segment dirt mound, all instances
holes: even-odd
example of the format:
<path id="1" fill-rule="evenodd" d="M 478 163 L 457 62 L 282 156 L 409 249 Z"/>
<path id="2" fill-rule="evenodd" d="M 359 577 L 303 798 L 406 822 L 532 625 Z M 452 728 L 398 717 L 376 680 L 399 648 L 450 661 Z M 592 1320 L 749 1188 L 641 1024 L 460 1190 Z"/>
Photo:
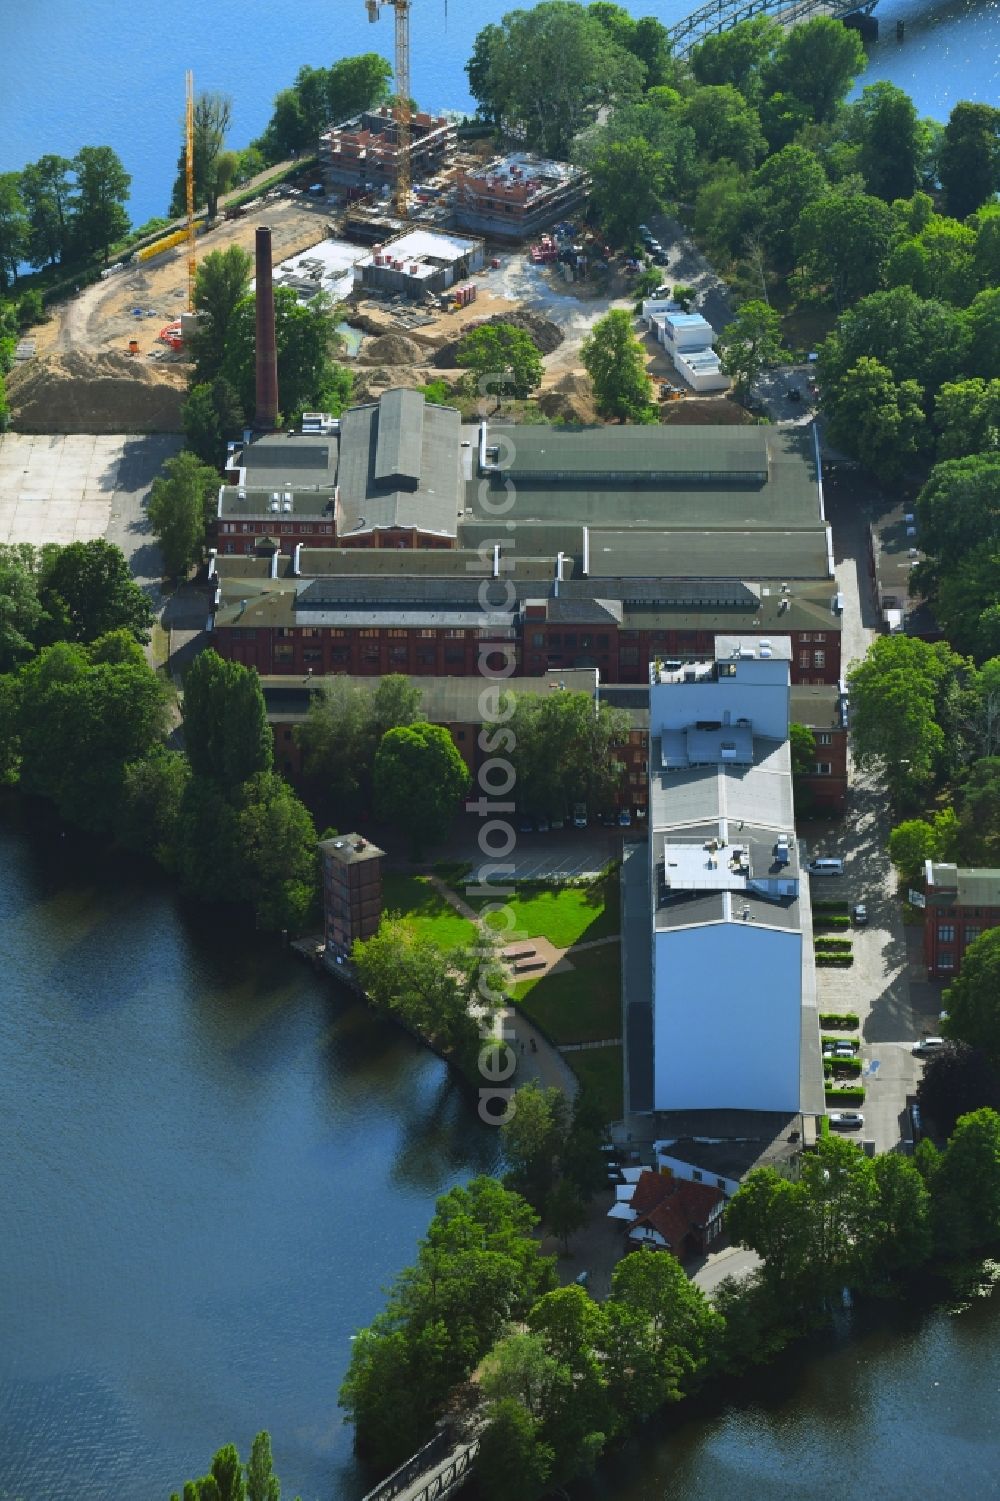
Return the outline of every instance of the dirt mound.
<path id="1" fill-rule="evenodd" d="M 384 366 L 405 366 L 412 365 L 426 358 L 426 349 L 422 349 L 411 339 L 399 333 L 385 333 L 364 344 L 357 358 L 357 363 Z"/>
<path id="2" fill-rule="evenodd" d="M 543 355 L 553 352 L 563 341 L 564 335 L 561 329 L 549 319 L 526 310 L 514 308 L 509 312 L 498 313 L 483 322 L 488 323 L 506 323 L 527 332 Z M 457 354 L 461 338 L 450 341 L 441 347 L 434 359 L 435 366 L 440 369 L 458 369 Z"/>
<path id="3" fill-rule="evenodd" d="M 185 368 L 175 365 L 158 365 L 115 352 L 88 354 L 75 349 L 64 354 L 39 357 L 14 368 L 7 381 L 12 427 L 17 432 L 64 434 L 98 434 L 182 431 L 181 410 L 187 387 Z"/>
<path id="4" fill-rule="evenodd" d="M 683 399 L 663 404 L 660 409 L 662 423 L 669 425 L 745 425 L 752 422 L 752 417 L 736 402 L 723 396 L 699 397 L 687 396 Z"/>
<path id="5" fill-rule="evenodd" d="M 408 367 L 388 369 L 384 367 L 374 368 L 355 368 L 352 401 L 356 403 L 377 399 L 386 390 L 392 388 L 403 388 L 414 389 L 426 383 L 434 375 L 424 367 Z"/>
<path id="6" fill-rule="evenodd" d="M 539 393 L 537 405 L 544 415 L 551 419 L 557 418 L 565 422 L 584 424 L 596 424 L 599 420 L 594 400 L 592 384 L 588 375 L 570 372 L 562 377 L 556 385 Z"/>

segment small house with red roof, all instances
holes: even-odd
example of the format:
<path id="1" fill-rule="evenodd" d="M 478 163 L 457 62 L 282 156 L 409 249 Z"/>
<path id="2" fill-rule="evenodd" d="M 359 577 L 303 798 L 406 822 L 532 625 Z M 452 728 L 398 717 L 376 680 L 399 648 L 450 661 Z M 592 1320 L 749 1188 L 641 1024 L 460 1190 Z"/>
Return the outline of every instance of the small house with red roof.
<path id="1" fill-rule="evenodd" d="M 715 1187 L 648 1170 L 638 1178 L 630 1203 L 634 1216 L 627 1233 L 628 1250 L 645 1247 L 670 1251 L 681 1261 L 706 1253 L 721 1234 L 726 1197 Z"/>

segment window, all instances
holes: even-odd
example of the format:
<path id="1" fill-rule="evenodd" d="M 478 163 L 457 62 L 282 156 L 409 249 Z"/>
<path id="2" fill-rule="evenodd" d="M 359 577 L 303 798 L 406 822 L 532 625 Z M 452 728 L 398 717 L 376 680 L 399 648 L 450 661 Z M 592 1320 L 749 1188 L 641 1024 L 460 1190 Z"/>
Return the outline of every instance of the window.
<path id="1" fill-rule="evenodd" d="M 832 771 L 831 763 L 825 762 L 816 762 L 814 765 L 814 775 L 826 776 L 830 775 Z"/>
<path id="2" fill-rule="evenodd" d="M 424 639 L 434 639 L 436 635 L 436 631 L 429 629 L 421 629 L 418 633 L 419 638 Z"/>
<path id="3" fill-rule="evenodd" d="M 810 653 L 807 651 L 801 651 L 799 655 L 799 665 L 800 669 L 808 669 L 810 665 Z"/>
<path id="4" fill-rule="evenodd" d="M 801 643 L 806 643 L 810 642 L 812 638 L 810 633 L 802 633 L 799 638 Z"/>
<path id="5" fill-rule="evenodd" d="M 387 635 L 391 638 L 397 639 L 401 638 L 405 640 L 408 636 L 408 631 L 404 629 L 390 629 Z"/>
<path id="6" fill-rule="evenodd" d="M 832 735 L 828 732 L 820 732 L 815 737 L 817 746 L 830 746 L 832 743 Z"/>
<path id="7" fill-rule="evenodd" d="M 954 967 L 954 958 L 951 950 L 941 950 L 938 955 L 937 963 L 937 967 L 942 970 L 952 970 Z"/>
<path id="8" fill-rule="evenodd" d="M 953 924 L 939 924 L 937 932 L 938 941 L 950 943 L 954 941 L 955 935 L 955 928 Z"/>
<path id="9" fill-rule="evenodd" d="M 463 630 L 457 629 L 449 629 L 444 632 L 447 639 L 456 639 L 460 640 L 464 639 L 465 633 Z"/>
<path id="10" fill-rule="evenodd" d="M 283 739 L 286 741 L 290 741 L 292 738 L 292 730 L 286 727 L 283 731 Z"/>
<path id="11" fill-rule="evenodd" d="M 372 629 L 365 629 L 360 632 L 362 638 L 373 639 L 377 640 L 379 636 L 379 631 Z"/>
<path id="12" fill-rule="evenodd" d="M 462 741 L 466 740 L 466 730 L 459 728 L 455 732 L 455 736 L 457 740 Z"/>
<path id="13" fill-rule="evenodd" d="M 815 668 L 823 668 L 825 665 L 825 651 L 821 650 L 816 650 L 813 654 L 813 664 Z"/>
<path id="14" fill-rule="evenodd" d="M 291 643 L 276 643 L 274 647 L 274 659 L 276 663 L 290 663 L 293 659 L 293 647 Z"/>
<path id="15" fill-rule="evenodd" d="M 319 629 L 312 627 L 308 628 L 303 628 L 302 633 L 303 638 L 314 638 L 319 636 Z"/>
<path id="16" fill-rule="evenodd" d="M 825 633 L 814 633 L 813 638 L 814 642 L 825 642 Z"/>
<path id="17" fill-rule="evenodd" d="M 531 639 L 531 644 L 533 648 L 540 648 L 544 646 L 544 634 L 540 632 L 533 632 Z"/>
<path id="18" fill-rule="evenodd" d="M 703 1182 L 703 1174 L 701 1171 L 692 1169 L 692 1180 L 696 1182 Z"/>
<path id="19" fill-rule="evenodd" d="M 982 929 L 978 926 L 966 926 L 964 930 L 964 940 L 967 945 L 976 940 L 980 935 Z"/>
<path id="20" fill-rule="evenodd" d="M 316 646 L 312 646 L 304 648 L 303 655 L 303 660 L 307 663 L 318 663 L 322 661 L 322 651 L 320 647 Z"/>
<path id="21" fill-rule="evenodd" d="M 725 1191 L 726 1187 L 726 1180 L 722 1178 L 716 1178 L 716 1185 L 719 1190 Z"/>

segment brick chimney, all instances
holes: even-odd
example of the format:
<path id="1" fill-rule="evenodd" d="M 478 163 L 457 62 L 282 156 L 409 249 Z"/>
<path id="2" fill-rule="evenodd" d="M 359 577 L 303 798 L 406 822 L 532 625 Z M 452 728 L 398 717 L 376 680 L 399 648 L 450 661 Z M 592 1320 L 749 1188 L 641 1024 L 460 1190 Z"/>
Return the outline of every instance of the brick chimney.
<path id="1" fill-rule="evenodd" d="M 261 226 L 256 229 L 256 407 L 255 426 L 262 431 L 272 431 L 277 427 L 278 409 L 278 396 L 274 301 L 272 275 L 272 254 L 271 231 L 269 227 Z"/>

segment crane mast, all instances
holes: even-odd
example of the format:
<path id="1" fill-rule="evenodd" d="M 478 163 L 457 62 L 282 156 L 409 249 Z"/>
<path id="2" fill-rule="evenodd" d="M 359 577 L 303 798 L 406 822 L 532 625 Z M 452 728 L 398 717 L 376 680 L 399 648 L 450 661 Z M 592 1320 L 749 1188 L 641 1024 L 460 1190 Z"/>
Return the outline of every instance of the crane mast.
<path id="1" fill-rule="evenodd" d="M 187 267 L 189 311 L 194 311 L 196 268 L 196 253 L 194 171 L 194 97 L 193 74 L 189 69 L 186 74 L 185 161 L 186 203 L 188 247 Z"/>
<path id="2" fill-rule="evenodd" d="M 410 0 L 365 0 L 369 21 L 377 21 L 382 4 L 390 4 L 395 9 L 395 83 L 398 102 L 397 113 L 397 134 L 398 156 L 395 203 L 397 215 L 402 219 L 408 218 L 411 180 L 410 169 L 411 120 L 409 25 Z"/>

